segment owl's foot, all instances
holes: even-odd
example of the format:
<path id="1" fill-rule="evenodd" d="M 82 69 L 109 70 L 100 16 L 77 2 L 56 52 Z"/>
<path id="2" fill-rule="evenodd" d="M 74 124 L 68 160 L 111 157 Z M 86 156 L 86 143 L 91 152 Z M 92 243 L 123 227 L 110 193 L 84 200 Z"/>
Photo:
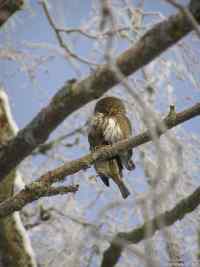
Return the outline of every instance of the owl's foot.
<path id="1" fill-rule="evenodd" d="M 92 166 L 89 165 L 91 164 L 89 164 L 86 162 L 85 161 L 82 165 L 82 170 L 85 171 Z"/>
<path id="2" fill-rule="evenodd" d="M 95 146 L 94 149 L 95 151 L 101 148 L 107 148 L 112 146 L 109 144 L 103 144 L 101 145 Z"/>
<path id="3" fill-rule="evenodd" d="M 133 161 L 131 160 L 129 160 L 126 165 L 126 168 L 130 171 L 135 169 L 136 167 Z"/>
<path id="4" fill-rule="evenodd" d="M 103 146 L 99 145 L 94 147 L 94 151 L 95 151 L 101 148 Z"/>

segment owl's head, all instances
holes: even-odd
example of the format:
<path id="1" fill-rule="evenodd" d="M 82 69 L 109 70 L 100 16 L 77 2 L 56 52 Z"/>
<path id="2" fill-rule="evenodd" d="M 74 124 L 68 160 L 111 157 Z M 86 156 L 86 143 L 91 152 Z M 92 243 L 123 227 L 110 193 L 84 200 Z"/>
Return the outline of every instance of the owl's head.
<path id="1" fill-rule="evenodd" d="M 110 97 L 106 97 L 99 100 L 96 104 L 94 112 L 97 113 L 102 113 L 106 115 L 116 115 L 120 113 L 125 114 L 126 112 L 125 107 L 121 99 L 117 98 L 118 97 L 114 97 L 108 96 Z"/>

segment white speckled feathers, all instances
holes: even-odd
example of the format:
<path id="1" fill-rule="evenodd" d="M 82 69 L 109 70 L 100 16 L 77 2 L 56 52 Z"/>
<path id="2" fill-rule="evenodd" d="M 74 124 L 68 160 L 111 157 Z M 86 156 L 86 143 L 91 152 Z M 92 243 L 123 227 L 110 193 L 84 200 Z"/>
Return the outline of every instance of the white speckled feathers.
<path id="1" fill-rule="evenodd" d="M 123 138 L 122 130 L 121 130 L 120 126 L 117 122 L 115 118 L 109 117 L 111 118 L 107 118 L 104 123 L 105 124 L 104 129 L 104 136 L 105 140 L 109 143 L 114 143 L 118 141 Z"/>
<path id="2" fill-rule="evenodd" d="M 90 124 L 90 127 L 89 132 L 92 132 L 97 131 L 100 129 L 101 129 L 104 140 L 109 144 L 112 144 L 122 139 L 123 139 L 123 134 L 119 124 L 118 124 L 116 119 L 113 117 L 109 117 L 103 116 L 105 115 L 101 113 L 97 113 L 96 115 L 92 117 Z"/>

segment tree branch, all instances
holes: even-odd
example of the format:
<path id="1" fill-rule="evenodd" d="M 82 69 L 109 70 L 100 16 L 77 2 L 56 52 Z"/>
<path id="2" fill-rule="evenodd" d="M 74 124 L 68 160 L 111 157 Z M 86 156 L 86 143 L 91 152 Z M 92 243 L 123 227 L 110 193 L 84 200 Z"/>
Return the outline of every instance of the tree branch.
<path id="1" fill-rule="evenodd" d="M 0 181 L 27 156 L 40 144 L 45 142 L 50 134 L 65 118 L 84 105 L 101 96 L 112 87 L 120 83 L 114 71 L 110 69 L 109 65 L 102 65 L 91 75 L 79 82 L 75 83 L 68 83 L 64 85 L 52 99 L 49 105 L 41 110 L 37 116 L 23 129 L 19 132 L 17 136 L 11 140 L 5 145 L 0 148 Z M 155 58 L 190 32 L 193 28 L 192 24 L 182 12 L 180 12 L 175 15 L 170 17 L 162 22 L 157 24 L 142 37 L 135 45 L 136 46 L 130 48 L 120 55 L 116 60 L 117 67 L 124 76 L 128 76 L 150 62 Z M 192 0 L 190 4 L 189 8 L 196 21 L 200 22 L 200 0 Z"/>
<path id="2" fill-rule="evenodd" d="M 21 209 L 27 204 L 33 201 L 38 199 L 43 196 L 48 196 L 51 189 L 51 185 L 56 182 L 61 181 L 67 176 L 74 174 L 80 170 L 84 170 L 92 165 L 96 160 L 105 159 L 111 158 L 116 155 L 121 151 L 136 147 L 152 140 L 151 132 L 147 130 L 143 133 L 129 139 L 117 143 L 111 146 L 106 146 L 92 153 L 87 154 L 79 159 L 68 162 L 57 168 L 44 174 L 40 178 L 33 182 L 24 189 L 14 196 L 6 200 L 0 204 L 0 218 L 9 215 L 13 212 Z M 163 121 L 158 124 L 160 125 L 164 124 L 167 128 L 155 126 L 155 130 L 159 136 L 165 133 L 167 129 L 170 129 L 196 116 L 200 115 L 200 103 L 197 103 L 196 105 L 181 112 L 177 113 L 175 111 L 174 106 L 171 106 L 170 112 Z M 71 189 L 74 192 L 78 190 L 77 186 Z"/>
<path id="3" fill-rule="evenodd" d="M 24 1 L 22 0 L 14 0 L 16 1 L 10 0 L 0 0 L 0 27 L 7 21 L 9 17 L 13 15 L 16 11 L 19 11 L 22 7 L 24 3 Z"/>
<path id="4" fill-rule="evenodd" d="M 175 1 L 177 0 L 164 0 L 169 3 L 184 13 L 191 22 L 195 31 L 196 31 L 197 36 L 200 38 L 200 31 L 198 23 L 195 19 L 193 15 L 191 13 L 189 9 L 183 5 L 178 3 L 178 2 Z"/>
<path id="5" fill-rule="evenodd" d="M 50 25 L 54 32 L 59 44 L 65 51 L 67 55 L 81 62 L 82 63 L 86 64 L 90 66 L 93 64 L 94 65 L 98 65 L 96 64 L 91 62 L 83 58 L 82 58 L 73 52 L 69 47 L 63 40 L 61 33 L 58 29 L 51 16 L 49 12 L 48 7 L 45 1 L 41 1 L 40 4 L 41 4 L 47 19 Z"/>
<path id="6" fill-rule="evenodd" d="M 15 212 L 9 216 L 0 220 L 0 266 L 13 267 L 13 266 L 18 267 L 36 267 L 36 259 L 34 255 L 32 245 L 23 225 L 19 212 Z M 16 135 L 18 129 L 13 118 L 10 110 L 10 106 L 8 97 L 2 85 L 0 88 L 0 144 L 3 143 Z M 22 189 L 24 185 L 23 179 L 21 175 L 18 171 L 14 170 L 8 175 L 7 175 L 3 182 L 1 182 L 0 189 L 0 201 L 3 202 L 4 201 L 13 195 L 13 191 L 18 189 Z"/>
<path id="7" fill-rule="evenodd" d="M 125 246 L 132 244 L 136 244 L 145 239 L 150 238 L 159 230 L 163 228 L 171 225 L 178 221 L 183 219 L 185 215 L 193 211 L 199 206 L 200 202 L 200 187 L 198 187 L 192 194 L 182 200 L 172 209 L 158 215 L 151 220 L 144 223 L 144 224 L 133 230 L 128 232 L 121 232 L 116 235 L 111 243 L 110 247 L 104 252 L 103 258 L 102 262 L 101 267 L 108 267 L 106 266 L 113 267 L 117 263 Z M 151 228 L 151 232 L 148 236 L 145 230 Z"/>
<path id="8" fill-rule="evenodd" d="M 0 218 L 3 217 L 7 216 L 11 214 L 15 211 L 19 210 L 27 204 L 39 199 L 39 198 L 43 197 L 54 196 L 60 194 L 75 193 L 78 191 L 79 187 L 78 185 L 74 186 L 56 187 L 51 187 L 44 183 L 40 181 L 35 181 L 37 182 L 33 182 L 18 193 L 16 195 L 9 198 L 0 204 Z"/>
<path id="9" fill-rule="evenodd" d="M 85 129 L 88 124 L 88 120 L 84 125 L 81 126 L 74 130 L 73 130 L 69 133 L 62 135 L 57 138 L 54 139 L 47 143 L 42 144 L 37 147 L 35 151 L 33 151 L 32 155 L 38 155 L 39 153 L 44 154 L 45 154 L 54 147 L 60 143 L 64 140 L 78 133 L 80 134 L 82 133 L 83 135 L 84 131 L 84 127 Z"/>

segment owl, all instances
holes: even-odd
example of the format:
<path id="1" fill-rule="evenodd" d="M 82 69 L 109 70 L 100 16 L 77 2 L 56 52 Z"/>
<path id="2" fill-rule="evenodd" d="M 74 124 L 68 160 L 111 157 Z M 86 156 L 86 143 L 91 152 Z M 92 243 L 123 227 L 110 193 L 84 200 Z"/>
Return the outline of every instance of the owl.
<path id="1" fill-rule="evenodd" d="M 111 145 L 121 140 L 126 139 L 132 135 L 132 128 L 129 120 L 126 114 L 126 110 L 124 105 L 120 98 L 114 97 L 109 96 L 101 99 L 96 104 L 93 115 L 90 120 L 90 124 L 88 134 L 88 139 L 90 146 L 90 150 L 93 152 L 98 149 L 106 145 Z M 109 187 L 109 179 L 111 179 L 115 182 L 119 189 L 123 198 L 127 198 L 130 193 L 123 180 L 123 176 L 122 171 L 124 167 L 129 170 L 132 170 L 136 167 L 131 158 L 132 156 L 132 149 L 122 152 L 118 155 L 108 160 L 100 160 L 96 162 L 94 166 L 98 175 L 99 175 L 105 185 Z"/>

